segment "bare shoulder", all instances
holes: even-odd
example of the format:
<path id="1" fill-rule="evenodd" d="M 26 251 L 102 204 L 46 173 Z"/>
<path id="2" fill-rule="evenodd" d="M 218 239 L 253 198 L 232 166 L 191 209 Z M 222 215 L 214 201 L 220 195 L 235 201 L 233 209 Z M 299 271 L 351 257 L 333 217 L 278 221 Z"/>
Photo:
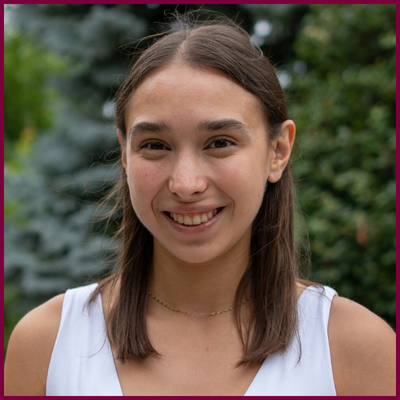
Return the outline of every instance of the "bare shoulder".
<path id="1" fill-rule="evenodd" d="M 296 286 L 297 298 L 299 298 L 303 292 L 307 287 L 308 286 L 301 282 L 296 282 Z"/>
<path id="2" fill-rule="evenodd" d="M 34 309 L 22 318 L 14 329 L 9 342 L 7 352 L 5 364 L 5 395 L 45 395 L 47 374 L 49 364 L 52 352 L 59 328 L 64 294 L 53 298 L 40 306 Z"/>
<path id="3" fill-rule="evenodd" d="M 361 305 L 345 298 L 339 297 L 334 297 L 332 304 L 328 330 L 332 361 L 332 365 L 337 395 L 395 395 L 396 391 L 396 335 L 390 326 L 382 319 Z"/>

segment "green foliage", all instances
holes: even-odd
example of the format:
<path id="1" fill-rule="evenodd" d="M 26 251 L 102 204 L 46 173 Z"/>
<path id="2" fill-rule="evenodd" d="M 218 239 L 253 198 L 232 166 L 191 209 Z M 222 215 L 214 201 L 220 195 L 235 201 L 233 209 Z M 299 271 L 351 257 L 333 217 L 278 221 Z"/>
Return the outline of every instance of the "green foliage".
<path id="1" fill-rule="evenodd" d="M 15 148 L 18 144 L 18 150 L 23 153 L 29 151 L 29 146 L 33 141 L 36 132 L 50 128 L 53 117 L 53 113 L 50 106 L 56 95 L 55 91 L 47 85 L 49 74 L 60 74 L 63 69 L 63 64 L 54 54 L 47 52 L 37 43 L 33 43 L 29 36 L 16 31 L 5 30 L 4 53 L 4 123 L 5 159 L 9 162 L 15 158 Z"/>
<path id="2" fill-rule="evenodd" d="M 288 62 L 292 62 L 295 57 L 293 46 L 294 41 L 304 16 L 308 11 L 308 5 L 302 4 L 244 4 L 241 6 L 252 14 L 255 23 L 262 21 L 270 24 L 271 31 L 263 37 L 259 44 L 264 53 L 269 59 L 271 63 L 277 67 L 278 71 L 286 69 Z M 257 31 L 256 26 L 251 27 L 250 33 L 257 36 Z"/>
<path id="3" fill-rule="evenodd" d="M 69 67 L 62 76 L 55 77 L 52 82 L 63 96 L 50 104 L 55 116 L 53 125 L 33 142 L 33 151 L 22 161 L 23 169 L 19 174 L 12 173 L 8 167 L 5 172 L 5 280 L 14 288 L 7 304 L 6 332 L 5 341 L 19 316 L 53 296 L 103 273 L 109 267 L 107 258 L 113 251 L 115 244 L 92 231 L 92 217 L 96 208 L 94 203 L 103 195 L 106 188 L 116 177 L 117 170 L 110 170 L 110 161 L 104 158 L 104 154 L 117 146 L 118 141 L 108 121 L 103 117 L 102 106 L 110 95 L 110 82 L 126 72 L 125 57 L 117 49 L 129 39 L 141 37 L 145 32 L 146 24 L 134 15 L 129 15 L 116 6 L 115 12 L 108 12 L 104 7 L 82 6 L 83 14 L 69 13 L 68 4 L 59 8 L 55 6 L 21 5 L 13 9 L 13 30 L 45 48 L 50 59 L 67 58 Z M 49 72 L 43 73 L 40 60 L 35 59 L 35 63 L 18 64 L 19 68 L 26 69 L 26 81 L 21 82 L 22 87 L 34 87 L 36 91 L 32 96 L 45 108 L 45 114 L 50 110 L 39 87 L 48 78 Z M 30 115 L 42 115 L 29 103 L 12 106 L 14 110 L 20 108 Z M 14 51 L 9 55 L 19 61 L 15 53 L 19 44 L 25 44 L 25 40 L 14 41 Z M 12 79 L 18 81 L 20 70 L 9 68 Z M 35 56 L 41 53 L 31 47 L 27 47 Z M 14 127 L 15 123 L 10 119 L 9 125 Z M 13 130 L 17 136 L 20 127 Z"/>
<path id="4" fill-rule="evenodd" d="M 395 327 L 395 193 L 395 49 L 395 5 L 335 5 L 311 6 L 311 12 L 306 18 L 295 45 L 298 56 L 307 66 L 307 73 L 294 75 L 290 107 L 298 129 L 298 147 L 295 168 L 300 204 L 306 215 L 312 254 L 312 279 L 331 285 L 337 289 L 340 295 L 353 299 L 380 315 Z"/>

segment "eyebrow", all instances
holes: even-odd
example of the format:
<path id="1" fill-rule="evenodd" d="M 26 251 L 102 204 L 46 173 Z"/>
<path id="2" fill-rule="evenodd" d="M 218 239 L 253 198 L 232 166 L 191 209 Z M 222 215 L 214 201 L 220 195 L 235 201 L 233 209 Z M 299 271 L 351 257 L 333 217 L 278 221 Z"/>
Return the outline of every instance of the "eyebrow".
<path id="1" fill-rule="evenodd" d="M 198 125 L 198 130 L 201 131 L 203 130 L 208 131 L 229 130 L 242 131 L 248 131 L 248 126 L 243 123 L 237 120 L 233 119 L 220 119 L 222 120 L 208 121 L 200 122 Z"/>
<path id="2" fill-rule="evenodd" d="M 209 131 L 228 130 L 243 131 L 248 132 L 248 127 L 243 123 L 237 120 L 233 119 L 222 119 L 220 120 L 209 120 L 200 122 L 197 127 L 199 131 Z M 149 132 L 156 133 L 169 132 L 173 130 L 169 124 L 162 122 L 139 122 L 133 126 L 129 131 L 128 136 L 137 136 L 144 133 Z"/>
<path id="3" fill-rule="evenodd" d="M 171 126 L 165 123 L 161 122 L 140 122 L 132 126 L 132 127 L 129 131 L 128 136 L 132 135 L 134 136 L 147 132 L 159 133 L 172 130 Z"/>

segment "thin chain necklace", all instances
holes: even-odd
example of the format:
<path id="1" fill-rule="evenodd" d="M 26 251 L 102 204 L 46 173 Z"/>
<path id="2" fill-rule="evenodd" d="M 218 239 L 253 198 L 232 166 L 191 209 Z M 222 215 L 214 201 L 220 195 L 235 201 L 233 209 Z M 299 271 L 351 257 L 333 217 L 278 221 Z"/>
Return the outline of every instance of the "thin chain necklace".
<path id="1" fill-rule="evenodd" d="M 168 305 L 159 299 L 157 298 L 149 291 L 148 294 L 156 301 L 165 307 L 175 312 L 181 313 L 189 315 L 204 316 L 212 316 L 220 314 L 231 311 L 236 307 L 234 305 L 233 307 L 220 311 L 219 311 L 208 313 L 200 313 L 190 312 L 178 309 L 176 309 Z M 238 305 L 241 306 L 247 302 L 250 298 L 250 297 Z"/>

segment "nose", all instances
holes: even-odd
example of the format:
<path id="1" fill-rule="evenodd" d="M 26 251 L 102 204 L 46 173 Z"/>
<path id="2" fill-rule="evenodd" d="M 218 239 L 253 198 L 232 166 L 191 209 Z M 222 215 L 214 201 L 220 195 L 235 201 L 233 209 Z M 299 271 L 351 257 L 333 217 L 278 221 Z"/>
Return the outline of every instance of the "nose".
<path id="1" fill-rule="evenodd" d="M 169 182 L 169 190 L 184 200 L 191 200 L 195 195 L 203 193 L 206 189 L 208 184 L 201 161 L 197 157 L 197 156 L 191 153 L 186 153 L 178 156 L 177 157 L 172 167 Z"/>

